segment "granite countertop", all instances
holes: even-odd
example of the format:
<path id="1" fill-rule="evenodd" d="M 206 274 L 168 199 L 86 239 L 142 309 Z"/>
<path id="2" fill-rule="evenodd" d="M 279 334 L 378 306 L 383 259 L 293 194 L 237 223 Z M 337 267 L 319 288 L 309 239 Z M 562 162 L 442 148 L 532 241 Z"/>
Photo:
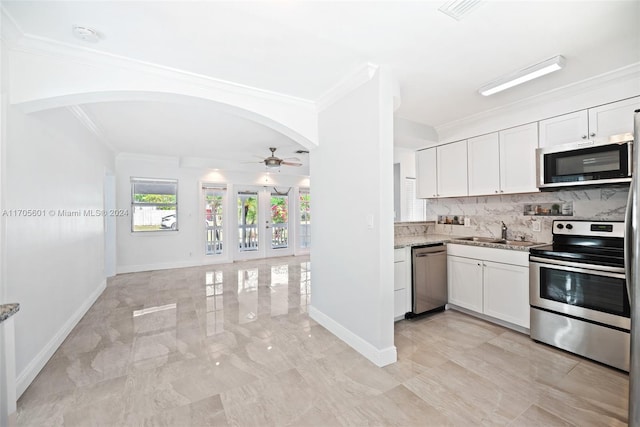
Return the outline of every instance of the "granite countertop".
<path id="1" fill-rule="evenodd" d="M 452 235 L 438 234 L 428 234 L 426 235 L 418 235 L 402 236 L 398 236 L 394 238 L 394 248 L 396 249 L 406 247 L 420 246 L 423 245 L 430 244 L 447 243 L 452 239 Z"/>
<path id="2" fill-rule="evenodd" d="M 4 321 L 19 311 L 20 307 L 20 304 L 16 303 L 12 303 L 10 304 L 4 304 L 0 305 L 0 323 Z"/>
<path id="3" fill-rule="evenodd" d="M 443 243 L 451 243 L 492 248 L 512 250 L 528 252 L 530 248 L 545 245 L 548 243 L 537 243 L 534 245 L 527 246 L 503 244 L 504 243 L 496 243 L 478 242 L 466 240 L 455 240 L 458 238 L 467 237 L 465 236 L 456 236 L 441 234 L 426 234 L 428 235 L 412 236 L 397 236 L 394 240 L 394 248 L 396 249 L 405 247 L 422 246 L 420 245 Z"/>

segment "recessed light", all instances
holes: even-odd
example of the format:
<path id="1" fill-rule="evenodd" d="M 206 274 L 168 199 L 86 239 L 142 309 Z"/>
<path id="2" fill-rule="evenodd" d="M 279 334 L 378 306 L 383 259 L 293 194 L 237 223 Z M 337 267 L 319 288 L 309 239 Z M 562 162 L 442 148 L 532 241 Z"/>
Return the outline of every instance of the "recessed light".
<path id="1" fill-rule="evenodd" d="M 89 27 L 81 26 L 75 25 L 77 26 L 73 26 L 72 32 L 75 37 L 87 42 L 95 43 L 99 41 L 101 37 L 100 36 L 99 32 L 94 29 Z"/>

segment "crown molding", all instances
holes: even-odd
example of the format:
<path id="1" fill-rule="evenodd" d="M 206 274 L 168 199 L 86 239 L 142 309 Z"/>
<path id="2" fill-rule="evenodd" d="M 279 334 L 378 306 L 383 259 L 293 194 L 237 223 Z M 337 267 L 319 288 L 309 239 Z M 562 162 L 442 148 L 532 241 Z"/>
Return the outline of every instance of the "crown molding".
<path id="1" fill-rule="evenodd" d="M 5 32 L 3 24 L 2 38 L 7 41 L 7 47 L 14 51 L 66 60 L 91 66 L 105 67 L 117 67 L 139 72 L 152 73 L 167 78 L 179 80 L 193 84 L 227 91 L 291 105 L 315 111 L 316 107 L 314 101 L 233 82 L 175 68 L 106 52 L 91 48 L 58 41 L 23 32 L 13 18 L 5 9 L 1 7 L 2 19 L 6 18 L 10 28 Z"/>
<path id="2" fill-rule="evenodd" d="M 365 83 L 372 79 L 378 70 L 380 66 L 370 63 L 365 63 L 344 77 L 335 85 L 317 99 L 316 104 L 318 112 L 322 111 L 330 106 L 346 95 Z"/>
<path id="3" fill-rule="evenodd" d="M 111 144 L 104 131 L 90 116 L 81 106 L 77 105 L 74 105 L 66 107 L 79 122 L 101 142 L 109 149 L 116 155 L 119 151 Z"/>
<path id="4" fill-rule="evenodd" d="M 471 124 L 478 123 L 499 116 L 542 105 L 547 104 L 584 93 L 601 86 L 618 81 L 635 80 L 640 82 L 640 61 L 627 66 L 614 70 L 577 82 L 573 83 L 545 92 L 505 105 L 436 126 L 435 127 L 436 132 L 440 135 L 446 135 L 455 129 L 467 126 Z M 629 97 L 640 95 L 640 84 L 638 93 L 630 93 Z"/>

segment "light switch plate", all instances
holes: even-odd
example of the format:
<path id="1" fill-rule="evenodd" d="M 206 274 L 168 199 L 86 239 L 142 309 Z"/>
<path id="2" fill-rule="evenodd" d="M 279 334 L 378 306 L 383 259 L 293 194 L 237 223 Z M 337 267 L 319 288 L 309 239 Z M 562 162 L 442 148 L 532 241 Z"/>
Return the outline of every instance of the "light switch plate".
<path id="1" fill-rule="evenodd" d="M 367 214 L 366 217 L 366 225 L 368 229 L 373 229 L 374 227 L 374 218 L 373 214 Z"/>

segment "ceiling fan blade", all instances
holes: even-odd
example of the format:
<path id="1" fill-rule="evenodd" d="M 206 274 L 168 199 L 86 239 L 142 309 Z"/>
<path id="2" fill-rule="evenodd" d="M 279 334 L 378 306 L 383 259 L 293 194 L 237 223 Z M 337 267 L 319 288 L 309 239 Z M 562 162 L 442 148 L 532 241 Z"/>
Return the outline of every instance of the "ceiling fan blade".
<path id="1" fill-rule="evenodd" d="M 290 157 L 286 158 L 281 159 L 284 161 L 301 162 L 301 160 L 299 158 L 295 157 Z"/>
<path id="2" fill-rule="evenodd" d="M 298 167 L 302 166 L 302 163 L 295 162 L 291 162 L 283 161 L 282 160 L 281 165 L 292 166 Z"/>

